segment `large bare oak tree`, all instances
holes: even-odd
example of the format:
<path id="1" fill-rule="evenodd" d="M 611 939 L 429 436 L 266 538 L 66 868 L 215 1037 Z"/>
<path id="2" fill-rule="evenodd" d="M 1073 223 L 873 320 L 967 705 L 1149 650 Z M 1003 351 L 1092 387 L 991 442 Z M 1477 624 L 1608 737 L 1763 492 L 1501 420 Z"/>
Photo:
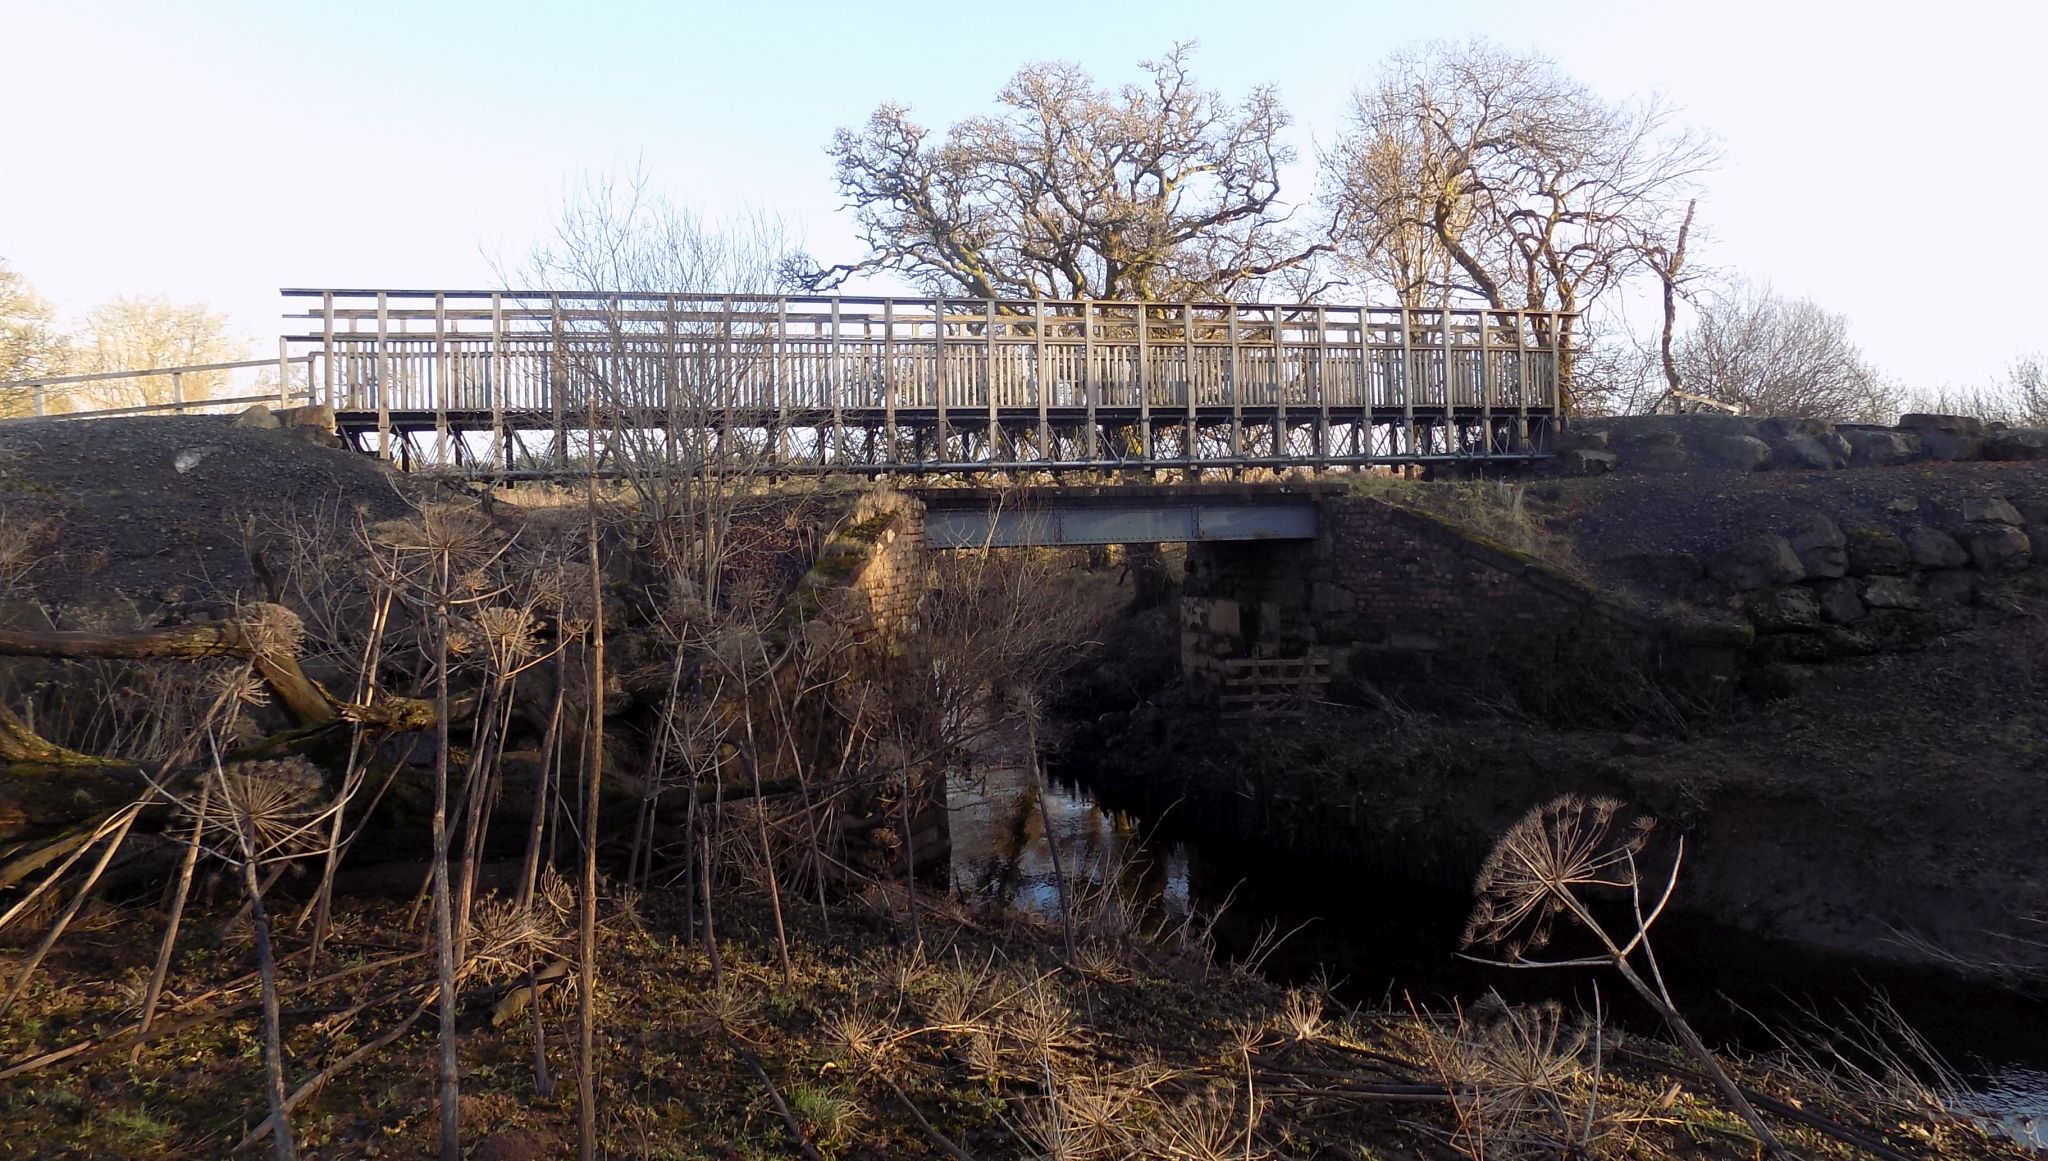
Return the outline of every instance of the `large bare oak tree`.
<path id="1" fill-rule="evenodd" d="M 1279 169 L 1294 157 L 1280 138 L 1290 119 L 1273 88 L 1260 86 L 1236 103 L 1200 86 L 1188 69 L 1192 44 L 1179 44 L 1162 59 L 1143 64 L 1147 82 L 1106 90 L 1073 63 L 1037 63 L 1020 70 L 999 93 L 1000 113 L 963 120 L 940 138 L 912 120 L 908 108 L 885 103 L 861 127 L 840 129 L 830 147 L 841 189 L 853 209 L 869 253 L 859 261 L 813 272 L 810 285 L 827 290 L 858 274 L 897 273 L 927 291 L 997 298 L 1213 299 L 1246 295 L 1271 275 L 1301 266 L 1326 248 L 1293 228 L 1279 194 Z"/>

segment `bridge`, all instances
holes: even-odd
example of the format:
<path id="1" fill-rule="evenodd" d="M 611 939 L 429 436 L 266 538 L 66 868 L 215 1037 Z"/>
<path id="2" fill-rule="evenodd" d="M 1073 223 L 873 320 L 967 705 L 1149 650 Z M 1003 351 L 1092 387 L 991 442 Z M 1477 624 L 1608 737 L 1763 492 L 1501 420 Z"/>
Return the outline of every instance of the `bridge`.
<path id="1" fill-rule="evenodd" d="M 739 458 L 776 471 L 918 476 L 1034 472 L 1231 469 L 1510 462 L 1546 455 L 1560 418 L 1559 386 L 1568 352 L 1569 315 L 1531 311 L 1330 305 L 701 295 L 600 292 L 286 289 L 288 332 L 280 339 L 275 394 L 331 405 L 341 434 L 359 448 L 407 466 L 437 465 L 487 477 L 547 476 L 586 469 L 622 441 L 598 438 L 591 429 L 662 441 L 671 463 Z M 206 401 L 175 400 L 73 415 L 188 411 Z M 47 395 L 103 375 L 3 385 Z"/>

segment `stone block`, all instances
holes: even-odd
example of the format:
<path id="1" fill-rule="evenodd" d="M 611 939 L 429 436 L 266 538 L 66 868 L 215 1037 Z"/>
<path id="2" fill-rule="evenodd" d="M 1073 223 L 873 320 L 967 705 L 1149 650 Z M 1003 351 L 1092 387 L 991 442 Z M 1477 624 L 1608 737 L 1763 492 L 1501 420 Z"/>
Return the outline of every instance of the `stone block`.
<path id="1" fill-rule="evenodd" d="M 1909 462 L 1919 451 L 1917 442 L 1904 433 L 1880 429 L 1847 429 L 1838 433 L 1850 447 L 1850 465 L 1860 467 L 1892 466 Z"/>
<path id="2" fill-rule="evenodd" d="M 1984 459 L 2000 461 L 2021 461 L 2048 458 L 2048 428 L 2010 428 L 1988 435 L 1985 440 L 1982 453 Z"/>
<path id="3" fill-rule="evenodd" d="M 1897 426 L 1902 430 L 1941 433 L 1971 436 L 1982 436 L 1985 432 L 1985 424 L 1980 418 L 1932 413 L 1908 413 L 1901 415 Z"/>
<path id="4" fill-rule="evenodd" d="M 1948 462 L 1973 461 L 1982 458 L 1983 437 L 1943 431 L 1920 432 L 1923 455 L 1929 459 Z"/>
<path id="5" fill-rule="evenodd" d="M 1699 441 L 1699 450 L 1704 457 L 1721 466 L 1744 471 L 1759 470 L 1768 465 L 1772 456 L 1771 445 L 1751 435 L 1735 434 L 1709 436 Z"/>
<path id="6" fill-rule="evenodd" d="M 1785 537 L 1772 534 L 1760 534 L 1736 543 L 1711 561 L 1708 567 L 1710 576 L 1728 586 L 1743 591 L 1793 583 L 1806 577 L 1805 570 L 1792 546 Z"/>
<path id="7" fill-rule="evenodd" d="M 281 426 L 279 418 L 267 405 L 259 403 L 249 407 L 239 414 L 231 425 L 238 428 L 261 430 L 275 430 Z"/>
<path id="8" fill-rule="evenodd" d="M 1816 437 L 1830 432 L 1833 426 L 1827 421 L 1809 417 L 1787 416 L 1769 416 L 1757 421 L 1757 434 L 1767 440 L 1775 442 L 1798 437 Z"/>
<path id="9" fill-rule="evenodd" d="M 2015 526 L 2024 525 L 2026 521 L 2019 511 L 2003 497 L 1966 499 L 1962 505 L 1962 515 L 1964 520 L 1973 524 L 1983 522 Z"/>
<path id="10" fill-rule="evenodd" d="M 1209 632 L 1232 637 L 1240 636 L 1242 631 L 1242 607 L 1236 600 L 1209 600 L 1203 620 Z"/>
<path id="11" fill-rule="evenodd" d="M 1789 586 L 1762 591 L 1747 603 L 1747 612 L 1760 632 L 1779 632 L 1815 629 L 1821 624 L 1821 608 L 1813 590 L 1803 586 Z"/>
<path id="12" fill-rule="evenodd" d="M 1954 538 L 1940 531 L 1924 525 L 1918 525 L 1908 530 L 1904 538 L 1915 564 L 1922 568 L 1961 568 L 1969 563 L 1969 553 Z"/>
<path id="13" fill-rule="evenodd" d="M 1796 524 L 1787 538 L 1809 578 L 1835 578 L 1844 576 L 1848 572 L 1845 535 L 1834 522 L 1821 513 L 1812 513 Z"/>
<path id="14" fill-rule="evenodd" d="M 1851 624 L 1863 618 L 1866 610 L 1858 591 L 1859 587 L 1853 579 L 1842 578 L 1824 581 L 1814 586 L 1814 592 L 1821 618 L 1832 624 Z"/>
<path id="15" fill-rule="evenodd" d="M 1923 599 L 1910 580 L 1904 577 L 1878 576 L 1863 580 L 1860 593 L 1863 604 L 1874 609 L 1889 609 L 1910 610 L 1923 607 Z"/>
<path id="16" fill-rule="evenodd" d="M 1848 574 L 1857 576 L 1878 575 L 1903 575 L 1913 567 L 1913 555 L 1904 539 L 1886 530 L 1870 528 L 1855 528 L 1846 533 L 1845 548 Z"/>
<path id="17" fill-rule="evenodd" d="M 1971 562 L 1981 571 L 1995 575 L 2009 574 L 2025 569 L 2032 560 L 2032 550 L 2027 534 L 2019 528 L 2006 524 L 1988 524 L 1977 527 L 1965 537 Z"/>
<path id="18" fill-rule="evenodd" d="M 1834 451 L 1818 437 L 1807 435 L 1795 435 L 1776 442 L 1772 448 L 1772 466 L 1789 470 L 1832 470 L 1840 465 Z"/>
<path id="19" fill-rule="evenodd" d="M 337 424 L 333 407 L 323 404 L 309 404 L 296 407 L 281 409 L 274 413 L 280 424 L 286 427 L 309 427 L 318 428 L 332 432 Z"/>

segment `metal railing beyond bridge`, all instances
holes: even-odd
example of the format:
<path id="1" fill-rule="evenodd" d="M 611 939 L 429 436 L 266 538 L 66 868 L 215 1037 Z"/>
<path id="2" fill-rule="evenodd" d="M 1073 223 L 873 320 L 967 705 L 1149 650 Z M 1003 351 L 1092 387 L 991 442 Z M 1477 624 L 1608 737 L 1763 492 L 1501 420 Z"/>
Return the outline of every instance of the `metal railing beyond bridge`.
<path id="1" fill-rule="evenodd" d="M 640 430 L 712 432 L 757 448 L 780 469 L 925 474 L 1011 470 L 1329 466 L 1526 458 L 1545 453 L 1556 422 L 1571 316 L 1536 311 L 1362 306 L 480 291 L 285 289 L 311 309 L 286 316 L 308 324 L 287 340 L 316 358 L 318 391 L 358 447 L 405 460 L 456 461 L 483 475 L 564 465 L 589 446 L 587 413 Z"/>

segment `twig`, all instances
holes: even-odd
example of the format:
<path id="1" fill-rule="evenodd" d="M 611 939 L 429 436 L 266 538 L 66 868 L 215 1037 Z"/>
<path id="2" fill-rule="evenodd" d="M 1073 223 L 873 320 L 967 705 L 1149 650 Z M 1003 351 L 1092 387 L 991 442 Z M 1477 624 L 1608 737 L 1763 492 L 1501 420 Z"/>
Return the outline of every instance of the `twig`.
<path id="1" fill-rule="evenodd" d="M 807 1161 L 824 1161 L 792 1113 L 778 1089 L 755 1054 L 728 1034 L 729 1044 L 748 1066 L 767 1092 L 773 1104 L 794 1138 Z"/>

